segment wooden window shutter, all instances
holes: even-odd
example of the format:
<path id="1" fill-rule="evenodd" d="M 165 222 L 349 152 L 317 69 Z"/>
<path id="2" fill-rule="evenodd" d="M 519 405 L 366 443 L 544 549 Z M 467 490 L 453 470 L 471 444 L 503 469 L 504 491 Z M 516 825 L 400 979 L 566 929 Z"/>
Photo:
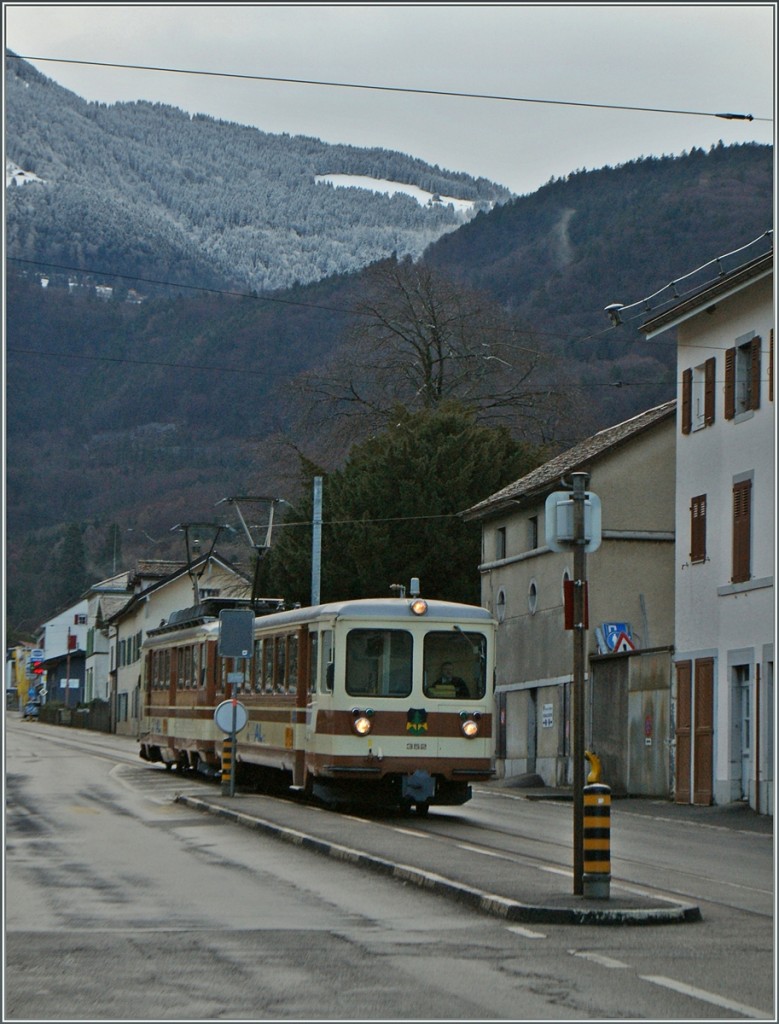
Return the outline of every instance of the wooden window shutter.
<path id="1" fill-rule="evenodd" d="M 724 415 L 727 420 L 732 420 L 735 416 L 735 379 L 736 357 L 736 349 L 732 348 L 725 351 L 725 406 Z"/>
<path id="2" fill-rule="evenodd" d="M 691 499 L 690 511 L 691 515 L 691 542 L 690 561 L 694 563 L 704 562 L 706 558 L 706 495 L 699 495 Z"/>
<path id="3" fill-rule="evenodd" d="M 704 421 L 707 427 L 715 422 L 715 390 L 716 368 L 716 357 L 711 357 L 705 361 L 705 381 L 704 404 Z"/>
<path id="4" fill-rule="evenodd" d="M 760 402 L 761 380 L 760 374 L 761 362 L 761 340 L 758 336 L 752 339 L 750 347 L 750 373 L 751 377 L 750 400 L 750 409 L 756 410 L 760 408 Z"/>
<path id="5" fill-rule="evenodd" d="M 734 485 L 733 490 L 733 572 L 731 582 L 735 583 L 748 581 L 751 577 L 750 550 L 751 528 L 751 481 L 745 481 Z"/>
<path id="6" fill-rule="evenodd" d="M 692 369 L 685 369 L 682 375 L 682 396 L 681 419 L 681 430 L 683 434 L 688 434 L 691 432 L 692 420 Z"/>

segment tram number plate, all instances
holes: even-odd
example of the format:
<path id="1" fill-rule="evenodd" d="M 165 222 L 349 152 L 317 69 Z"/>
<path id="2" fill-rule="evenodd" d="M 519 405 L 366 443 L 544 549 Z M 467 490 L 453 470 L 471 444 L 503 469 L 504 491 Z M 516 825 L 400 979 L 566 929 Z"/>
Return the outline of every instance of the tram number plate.
<path id="1" fill-rule="evenodd" d="M 427 743 L 418 743 L 410 742 L 406 744 L 407 750 L 427 750 Z"/>

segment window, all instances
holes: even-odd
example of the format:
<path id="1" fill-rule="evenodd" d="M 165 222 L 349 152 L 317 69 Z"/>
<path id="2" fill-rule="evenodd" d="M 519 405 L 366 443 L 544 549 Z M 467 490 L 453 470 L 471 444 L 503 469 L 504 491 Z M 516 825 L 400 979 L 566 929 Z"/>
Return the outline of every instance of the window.
<path id="1" fill-rule="evenodd" d="M 505 588 L 502 588 L 498 591 L 496 603 L 496 616 L 499 623 L 505 622 L 506 610 L 506 593 Z"/>
<path id="2" fill-rule="evenodd" d="M 528 520 L 528 550 L 535 550 L 538 546 L 538 540 L 539 536 L 538 531 L 538 516 L 531 516 Z"/>
<path id="3" fill-rule="evenodd" d="M 87 615 L 82 613 L 78 613 L 74 615 L 74 625 L 87 625 Z"/>
<path id="4" fill-rule="evenodd" d="M 498 527 L 496 533 L 495 556 L 496 560 L 501 560 L 506 558 L 506 527 Z"/>
<path id="5" fill-rule="evenodd" d="M 309 694 L 315 694 L 318 688 L 317 683 L 319 648 L 319 635 L 315 632 L 311 632 L 308 637 L 309 649 L 309 677 L 308 684 Z"/>
<path id="6" fill-rule="evenodd" d="M 531 616 L 536 613 L 538 606 L 538 587 L 534 578 L 529 584 L 528 595 L 528 606 Z"/>
<path id="7" fill-rule="evenodd" d="M 706 561 L 706 515 L 707 499 L 705 494 L 691 498 L 690 513 L 691 517 L 690 530 L 690 563 L 700 563 Z"/>
<path id="8" fill-rule="evenodd" d="M 682 375 L 682 383 L 681 430 L 685 435 L 713 424 L 715 420 L 715 395 L 716 359 L 712 357 L 694 368 L 685 370 Z"/>
<path id="9" fill-rule="evenodd" d="M 761 341 L 759 337 L 755 336 L 740 342 L 737 346 L 726 351 L 725 356 L 725 418 L 731 420 L 748 411 L 758 409 L 760 404 L 760 377 Z"/>
<path id="10" fill-rule="evenodd" d="M 334 671 L 335 667 L 334 654 L 334 637 L 333 630 L 322 630 L 321 637 L 321 657 L 322 673 L 321 677 L 322 683 L 321 690 L 332 693 L 334 688 Z"/>
<path id="11" fill-rule="evenodd" d="M 731 583 L 747 582 L 751 577 L 751 481 L 747 480 L 734 484 L 733 489 L 733 531 L 732 574 Z"/>
<path id="12" fill-rule="evenodd" d="M 407 697 L 411 692 L 412 682 L 412 635 L 405 630 L 351 629 L 347 637 L 346 668 L 346 691 L 349 695 L 363 696 Z"/>
<path id="13" fill-rule="evenodd" d="M 424 638 L 424 692 L 426 696 L 462 700 L 483 698 L 486 691 L 486 639 L 482 634 L 473 632 L 431 631 Z"/>

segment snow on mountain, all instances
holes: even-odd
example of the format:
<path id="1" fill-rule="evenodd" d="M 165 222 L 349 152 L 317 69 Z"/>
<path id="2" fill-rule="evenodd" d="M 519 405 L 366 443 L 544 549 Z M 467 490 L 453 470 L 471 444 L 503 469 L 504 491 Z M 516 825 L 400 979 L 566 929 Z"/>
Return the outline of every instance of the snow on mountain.
<path id="1" fill-rule="evenodd" d="M 11 161 L 6 158 L 6 187 L 12 185 L 22 185 L 34 182 L 45 183 L 45 181 L 32 172 L 26 171 Z"/>
<path id="2" fill-rule="evenodd" d="M 360 175 L 338 174 L 316 175 L 316 182 L 331 184 L 335 187 L 355 187 L 389 195 L 401 193 L 411 196 L 422 206 L 433 205 L 452 205 L 455 211 L 470 214 L 474 213 L 475 202 L 431 193 L 413 185 Z"/>

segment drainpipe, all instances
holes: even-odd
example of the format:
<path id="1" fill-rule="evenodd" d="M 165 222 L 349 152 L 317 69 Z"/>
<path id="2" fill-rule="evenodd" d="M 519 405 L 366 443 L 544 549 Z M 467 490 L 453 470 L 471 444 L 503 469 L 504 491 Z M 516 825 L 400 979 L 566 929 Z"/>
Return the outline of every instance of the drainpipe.
<path id="1" fill-rule="evenodd" d="M 756 813 L 760 814 L 760 680 L 761 668 L 760 664 L 756 664 L 755 669 L 755 781 L 756 785 L 755 800 L 755 805 Z"/>

